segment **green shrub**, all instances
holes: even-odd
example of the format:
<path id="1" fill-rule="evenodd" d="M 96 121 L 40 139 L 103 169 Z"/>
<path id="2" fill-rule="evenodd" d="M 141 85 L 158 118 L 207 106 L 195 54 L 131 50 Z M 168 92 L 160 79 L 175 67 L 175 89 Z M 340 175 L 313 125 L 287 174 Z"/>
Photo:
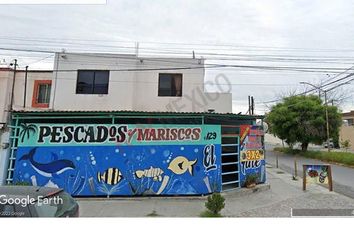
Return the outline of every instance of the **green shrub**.
<path id="1" fill-rule="evenodd" d="M 19 186 L 29 186 L 33 185 L 29 182 L 15 182 L 17 183 L 12 183 L 6 185 Z"/>
<path id="2" fill-rule="evenodd" d="M 349 152 L 339 152 L 331 151 L 333 152 L 321 151 L 312 151 L 302 152 L 301 150 L 297 150 L 286 148 L 274 148 L 274 151 L 277 151 L 282 152 L 288 154 L 303 156 L 303 157 L 321 160 L 327 162 L 339 163 L 345 165 L 349 166 L 354 167 L 354 154 Z"/>
<path id="3" fill-rule="evenodd" d="M 225 198 L 218 193 L 214 193 L 210 196 L 208 196 L 207 201 L 205 204 L 205 206 L 209 211 L 215 215 L 219 215 L 220 211 L 225 207 Z"/>
<path id="4" fill-rule="evenodd" d="M 257 174 L 249 174 L 246 176 L 245 185 L 247 186 L 252 184 L 256 184 L 258 179 L 258 178 Z"/>
<path id="5" fill-rule="evenodd" d="M 208 210 L 204 211 L 200 214 L 200 217 L 222 217 L 222 215 L 218 213 L 219 214 L 215 214 Z"/>

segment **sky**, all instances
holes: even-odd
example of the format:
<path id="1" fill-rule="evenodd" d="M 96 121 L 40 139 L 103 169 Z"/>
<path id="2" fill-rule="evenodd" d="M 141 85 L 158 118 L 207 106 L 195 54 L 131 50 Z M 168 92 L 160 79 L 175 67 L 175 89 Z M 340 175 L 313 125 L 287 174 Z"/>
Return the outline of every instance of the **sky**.
<path id="1" fill-rule="evenodd" d="M 68 51 L 130 53 L 134 53 L 135 42 L 139 42 L 140 55 L 192 57 L 192 51 L 198 57 L 205 57 L 207 64 L 220 64 L 250 66 L 257 68 L 241 67 L 207 69 L 205 81 L 214 81 L 221 76 L 232 85 L 233 103 L 233 111 L 246 113 L 247 109 L 247 95 L 254 96 L 256 103 L 256 113 L 263 114 L 274 101 L 287 94 L 307 90 L 311 88 L 299 82 L 309 82 L 316 85 L 329 80 L 354 65 L 354 29 L 352 25 L 354 21 L 354 2 L 349 0 L 257 0 L 226 0 L 220 1 L 208 0 L 152 0 L 148 1 L 130 0 L 107 0 L 107 4 L 99 5 L 0 5 L 1 28 L 0 41 L 0 59 L 4 59 L 7 64 L 17 57 L 20 68 L 29 65 L 31 69 L 40 68 L 51 68 L 53 64 L 52 53 L 23 52 L 4 50 L 9 48 L 39 50 L 60 51 L 64 49 Z M 349 84 L 337 89 L 337 95 L 343 97 L 340 107 L 344 112 L 354 109 L 354 98 L 351 94 L 354 84 Z M 293 70 L 273 70 L 268 67 L 289 67 Z M 303 70 L 293 71 L 294 66 Z M 305 67 L 314 71 L 303 71 Z"/>

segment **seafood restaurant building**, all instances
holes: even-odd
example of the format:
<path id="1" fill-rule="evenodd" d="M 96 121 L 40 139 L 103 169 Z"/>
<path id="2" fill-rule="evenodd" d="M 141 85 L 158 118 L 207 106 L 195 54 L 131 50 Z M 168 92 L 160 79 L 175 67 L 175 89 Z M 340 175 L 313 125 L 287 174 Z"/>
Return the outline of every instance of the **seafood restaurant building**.
<path id="1" fill-rule="evenodd" d="M 243 187 L 247 178 L 251 176 L 256 177 L 258 183 L 266 182 L 264 140 L 262 116 L 241 115 L 228 113 L 192 112 L 156 112 L 134 111 L 15 111 L 12 115 L 12 121 L 10 137 L 12 139 L 7 177 L 7 183 L 27 183 L 33 185 L 58 187 L 63 188 L 74 196 L 128 196 L 151 195 L 203 195 Z"/>

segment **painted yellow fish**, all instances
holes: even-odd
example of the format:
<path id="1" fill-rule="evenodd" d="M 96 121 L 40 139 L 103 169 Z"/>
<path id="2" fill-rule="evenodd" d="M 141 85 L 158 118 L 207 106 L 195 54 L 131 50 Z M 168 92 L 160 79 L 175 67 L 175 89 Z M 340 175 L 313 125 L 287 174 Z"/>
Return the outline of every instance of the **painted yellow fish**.
<path id="1" fill-rule="evenodd" d="M 164 173 L 162 169 L 158 168 L 153 168 L 152 165 L 149 169 L 141 170 L 137 170 L 135 173 L 137 177 L 139 179 L 143 177 L 153 178 L 154 181 L 162 181 L 162 174 Z"/>
<path id="2" fill-rule="evenodd" d="M 100 182 L 102 181 L 107 184 L 111 185 L 115 185 L 119 183 L 123 178 L 122 174 L 120 170 L 116 168 L 109 168 L 101 174 L 100 172 L 97 172 L 97 176 L 98 182 Z"/>
<path id="3" fill-rule="evenodd" d="M 180 156 L 175 158 L 169 163 L 168 169 L 175 173 L 176 174 L 180 175 L 185 173 L 188 170 L 191 175 L 193 176 L 193 166 L 197 161 L 198 160 L 190 161 L 186 158 L 182 156 Z"/>

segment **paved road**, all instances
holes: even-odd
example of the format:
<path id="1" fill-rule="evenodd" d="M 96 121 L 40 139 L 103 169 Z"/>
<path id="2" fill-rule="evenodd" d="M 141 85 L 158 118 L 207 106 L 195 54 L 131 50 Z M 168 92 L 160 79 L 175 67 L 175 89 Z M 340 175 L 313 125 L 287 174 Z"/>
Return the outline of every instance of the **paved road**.
<path id="1" fill-rule="evenodd" d="M 271 188 L 263 188 L 263 191 L 259 191 L 254 193 L 248 189 L 237 190 L 223 193 L 226 206 L 221 212 L 223 216 L 230 217 L 291 217 L 291 209 L 354 209 L 354 200 L 350 198 L 334 192 L 330 192 L 326 189 L 317 185 L 309 185 L 307 191 L 302 191 L 302 180 L 292 181 L 291 175 L 278 169 L 267 167 L 267 180 Z M 207 197 L 141 197 L 139 198 L 85 199 L 82 198 L 78 199 L 80 207 L 80 216 L 85 217 L 147 217 L 150 215 L 156 215 L 162 217 L 198 217 L 205 208 L 204 205 Z M 238 194 L 244 190 L 249 190 L 246 193 Z"/>
<path id="2" fill-rule="evenodd" d="M 352 198 L 354 198 L 354 168 L 350 168 L 332 164 L 330 164 L 332 167 L 332 172 L 334 184 L 333 186 L 335 191 L 339 193 L 343 194 Z M 290 173 L 294 174 L 294 162 L 295 158 L 294 156 L 278 153 L 278 157 L 279 167 L 284 170 Z M 311 159 L 307 159 L 303 157 L 297 157 L 298 167 L 298 175 L 302 177 L 302 164 L 322 164 L 325 163 L 318 160 Z M 276 164 L 276 152 L 272 151 L 273 145 L 266 144 L 266 157 L 267 163 L 273 166 L 277 165 Z"/>

